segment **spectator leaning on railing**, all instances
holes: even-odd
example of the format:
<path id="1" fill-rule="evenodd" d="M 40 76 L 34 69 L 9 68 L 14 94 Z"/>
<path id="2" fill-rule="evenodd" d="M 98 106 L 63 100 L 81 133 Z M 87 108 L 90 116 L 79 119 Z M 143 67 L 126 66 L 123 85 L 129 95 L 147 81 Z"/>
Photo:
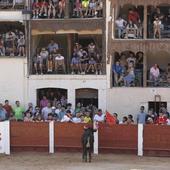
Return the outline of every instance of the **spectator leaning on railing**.
<path id="1" fill-rule="evenodd" d="M 105 123 L 111 126 L 118 124 L 130 125 L 134 125 L 135 124 L 132 113 L 128 115 L 124 116 L 123 115 L 122 121 L 119 121 L 119 115 L 116 113 L 111 114 L 107 110 L 105 114 L 101 109 L 97 109 L 94 105 L 89 105 L 85 107 L 84 108 L 83 103 L 78 102 L 74 111 L 70 103 L 66 104 L 61 102 L 54 106 L 51 101 L 47 99 L 48 101 L 47 106 L 41 107 L 37 106 L 33 107 L 32 103 L 29 103 L 27 109 L 25 109 L 20 105 L 20 101 L 15 102 L 16 105 L 13 109 L 8 100 L 5 100 L 5 104 L 0 103 L 0 121 L 10 120 L 11 121 L 37 122 L 43 122 L 43 121 L 47 122 L 52 121 L 61 122 L 84 123 L 90 123 L 94 122 L 101 123 Z M 137 115 L 137 123 L 144 124 L 168 125 L 170 125 L 170 120 L 169 113 L 165 107 L 161 105 L 159 112 L 155 114 L 152 108 L 150 108 L 147 114 L 145 110 L 144 106 L 140 106 L 140 111 Z"/>

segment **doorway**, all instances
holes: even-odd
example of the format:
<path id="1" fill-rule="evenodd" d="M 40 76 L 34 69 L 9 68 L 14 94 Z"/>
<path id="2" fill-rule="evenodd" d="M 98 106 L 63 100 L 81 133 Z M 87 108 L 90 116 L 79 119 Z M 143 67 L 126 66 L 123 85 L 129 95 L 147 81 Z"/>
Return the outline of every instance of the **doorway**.
<path id="1" fill-rule="evenodd" d="M 63 105 L 65 105 L 67 102 L 67 91 L 66 89 L 56 88 L 40 88 L 42 89 L 37 89 L 37 103 L 38 107 L 40 104 L 40 100 L 44 97 L 42 96 L 46 96 L 49 101 L 50 101 L 53 106 L 56 100 L 62 104 Z M 64 102 L 65 100 L 65 104 Z"/>
<path id="2" fill-rule="evenodd" d="M 89 105 L 93 105 L 97 107 L 98 109 L 98 90 L 96 89 L 86 88 L 82 88 L 84 89 L 77 89 L 76 92 L 76 103 L 80 102 L 84 107 L 88 106 Z"/>

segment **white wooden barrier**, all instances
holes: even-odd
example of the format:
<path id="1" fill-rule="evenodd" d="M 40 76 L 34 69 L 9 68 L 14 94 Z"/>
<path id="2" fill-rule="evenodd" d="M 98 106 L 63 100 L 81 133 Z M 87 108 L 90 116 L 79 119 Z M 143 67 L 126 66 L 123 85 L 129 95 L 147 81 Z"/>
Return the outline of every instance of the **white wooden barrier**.
<path id="1" fill-rule="evenodd" d="M 10 155 L 10 122 L 8 121 L 3 121 L 5 122 L 0 122 L 0 154 L 5 154 Z"/>

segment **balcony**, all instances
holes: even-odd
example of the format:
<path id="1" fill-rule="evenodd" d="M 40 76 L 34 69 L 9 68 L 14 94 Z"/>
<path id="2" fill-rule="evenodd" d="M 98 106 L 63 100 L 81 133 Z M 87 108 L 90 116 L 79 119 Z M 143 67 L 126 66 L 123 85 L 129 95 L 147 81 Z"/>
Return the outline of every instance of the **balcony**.
<path id="1" fill-rule="evenodd" d="M 104 5 L 103 0 L 94 0 L 94 2 L 92 2 L 88 0 L 77 1 L 75 0 L 67 0 L 55 1 L 48 0 L 45 2 L 43 2 L 43 0 L 38 1 L 40 2 L 34 1 L 31 6 L 32 10 L 32 18 L 35 19 L 54 19 L 73 18 L 82 18 L 80 19 L 87 18 L 102 18 L 103 16 L 103 7 Z"/>
<path id="2" fill-rule="evenodd" d="M 24 9 L 27 4 L 27 0 L 0 0 L 0 10 L 20 10 Z"/>

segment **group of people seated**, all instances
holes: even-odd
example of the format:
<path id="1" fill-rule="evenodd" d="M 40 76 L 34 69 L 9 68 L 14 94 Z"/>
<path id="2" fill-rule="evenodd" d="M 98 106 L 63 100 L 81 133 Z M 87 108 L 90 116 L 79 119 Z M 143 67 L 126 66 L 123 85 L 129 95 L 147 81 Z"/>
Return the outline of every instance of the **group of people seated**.
<path id="1" fill-rule="evenodd" d="M 0 34 L 0 56 L 25 56 L 25 36 L 23 32 L 24 31 L 16 30 L 18 29 L 14 30 L 13 30 L 6 32 Z"/>
<path id="2" fill-rule="evenodd" d="M 91 42 L 88 46 L 83 48 L 79 43 L 75 43 L 74 50 L 73 49 L 73 54 L 71 62 L 71 66 L 72 74 L 90 74 L 88 73 L 97 74 L 102 74 L 102 57 L 98 51 L 97 47 L 96 47 L 95 43 Z"/>
<path id="3" fill-rule="evenodd" d="M 164 70 L 160 68 L 158 64 L 155 64 L 150 68 L 149 73 L 149 81 L 148 81 L 150 86 L 169 86 L 170 84 L 170 63 L 168 63 L 166 69 Z"/>
<path id="4" fill-rule="evenodd" d="M 96 17 L 102 17 L 103 13 L 103 0 L 74 0 L 73 11 L 73 15 L 71 16 L 76 17 L 86 18 L 89 17 L 87 18 Z"/>
<path id="5" fill-rule="evenodd" d="M 75 43 L 73 51 L 73 55 L 70 62 L 71 72 L 73 74 L 102 74 L 102 58 L 100 54 L 99 54 L 95 44 L 93 42 L 88 45 L 88 47 L 83 48 L 79 43 Z M 60 52 L 59 45 L 52 39 L 46 48 L 41 48 L 40 52 L 37 51 L 36 55 L 33 58 L 33 62 L 34 72 L 37 74 L 55 74 L 53 73 L 60 74 L 65 74 L 66 72 L 66 67 L 65 65 L 66 61 L 65 57 L 60 54 Z"/>
<path id="6" fill-rule="evenodd" d="M 66 0 L 33 0 L 32 7 L 33 19 L 44 18 L 64 18 L 65 16 Z"/>
<path id="7" fill-rule="evenodd" d="M 142 86 L 143 84 L 143 63 L 143 52 L 137 52 L 136 55 L 133 53 L 129 51 L 128 51 L 120 54 L 119 53 L 115 53 L 114 60 L 115 58 L 115 64 L 114 62 L 112 66 L 113 78 L 113 85 L 116 86 L 123 86 L 127 87 Z"/>
<path id="8" fill-rule="evenodd" d="M 143 37 L 143 24 L 141 20 L 141 17 L 138 12 L 137 8 L 130 8 L 127 16 L 127 20 L 123 19 L 121 15 L 119 15 L 115 22 L 116 28 L 116 38 L 129 39 L 139 39 Z"/>
<path id="9" fill-rule="evenodd" d="M 47 73 L 49 74 L 62 72 L 60 73 L 66 73 L 65 63 L 65 59 L 64 56 L 61 55 L 59 51 L 59 45 L 52 39 L 51 38 L 50 42 L 46 48 L 41 48 L 40 53 L 38 50 L 35 56 L 33 58 L 33 63 L 34 69 L 36 74 L 42 74 Z"/>

